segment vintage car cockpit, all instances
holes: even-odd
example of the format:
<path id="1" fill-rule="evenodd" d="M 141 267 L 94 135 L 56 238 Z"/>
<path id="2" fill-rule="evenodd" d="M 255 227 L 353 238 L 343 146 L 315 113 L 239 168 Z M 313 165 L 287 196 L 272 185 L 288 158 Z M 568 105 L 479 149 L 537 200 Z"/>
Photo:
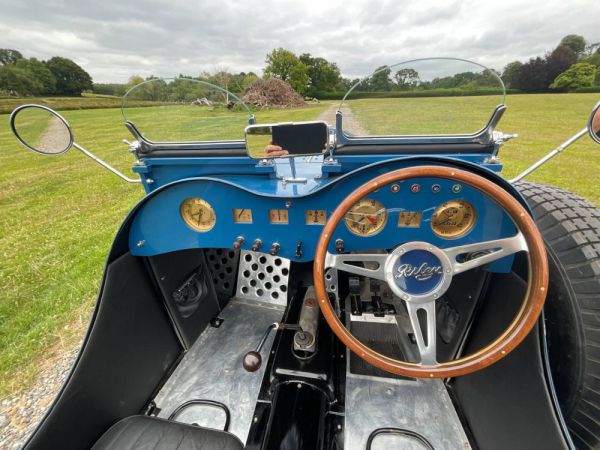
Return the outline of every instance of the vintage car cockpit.
<path id="1" fill-rule="evenodd" d="M 42 153 L 61 153 L 73 146 L 128 182 L 141 182 L 147 194 L 124 220 L 109 256 L 96 311 L 76 366 L 53 407 L 25 448 L 110 448 L 135 433 L 161 425 L 161 436 L 198 424 L 187 438 L 197 432 L 216 449 L 218 442 L 229 442 L 221 448 L 315 448 L 324 449 L 427 448 L 443 449 L 570 448 L 552 383 L 540 317 L 548 288 L 548 265 L 544 243 L 525 200 L 510 181 L 501 177 L 500 146 L 513 136 L 495 130 L 504 112 L 504 86 L 496 73 L 478 64 L 449 58 L 410 61 L 378 70 L 352 87 L 339 104 L 310 105 L 301 110 L 262 110 L 246 104 L 234 94 L 204 81 L 184 79 L 151 79 L 131 89 L 123 99 L 124 123 L 136 141 L 128 143 L 139 180 L 127 177 L 76 143 L 64 117 L 45 108 L 26 106 L 12 114 L 12 127 L 23 144 Z M 37 114 L 68 131 L 48 149 L 34 145 L 24 128 Z M 383 83 L 394 77 L 397 92 L 387 99 L 363 96 L 367 81 Z M 421 97 L 411 89 L 424 82 L 446 87 L 442 97 L 429 97 L 424 112 L 415 109 Z M 455 77 L 467 77 L 483 96 L 449 98 Z M 72 417 L 80 417 L 77 428 L 63 433 Z M 188 424 L 174 431 L 169 423 Z M 131 426 L 128 417 L 144 417 Z"/>

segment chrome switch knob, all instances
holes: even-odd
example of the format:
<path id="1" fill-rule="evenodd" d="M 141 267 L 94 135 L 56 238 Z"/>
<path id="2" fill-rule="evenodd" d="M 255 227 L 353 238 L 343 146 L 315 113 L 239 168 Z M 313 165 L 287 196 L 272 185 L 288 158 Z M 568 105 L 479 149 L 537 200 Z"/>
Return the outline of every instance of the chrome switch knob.
<path id="1" fill-rule="evenodd" d="M 279 251 L 280 247 L 280 244 L 276 242 L 274 243 L 273 243 L 269 251 L 269 254 L 273 256 L 276 256 Z"/>
<path id="2" fill-rule="evenodd" d="M 245 238 L 242 236 L 238 236 L 233 244 L 233 249 L 237 250 L 241 248 L 241 245 L 245 242 Z"/>
<path id="3" fill-rule="evenodd" d="M 260 239 L 256 239 L 253 243 L 251 249 L 253 250 L 251 251 L 257 252 L 259 251 L 262 245 L 262 241 Z"/>

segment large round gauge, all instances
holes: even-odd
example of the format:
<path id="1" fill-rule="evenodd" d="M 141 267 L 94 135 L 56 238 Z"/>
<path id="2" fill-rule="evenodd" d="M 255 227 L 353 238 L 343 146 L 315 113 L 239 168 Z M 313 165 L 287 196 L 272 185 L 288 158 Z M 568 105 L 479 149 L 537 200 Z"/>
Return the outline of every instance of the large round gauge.
<path id="1" fill-rule="evenodd" d="M 372 199 L 363 198 L 352 206 L 345 216 L 345 223 L 348 229 L 353 233 L 360 236 L 370 236 L 380 232 L 386 222 L 387 214 L 384 205 L 377 201 Z"/>
<path id="2" fill-rule="evenodd" d="M 186 223 L 188 225 L 196 231 L 205 232 L 211 230 L 214 226 L 216 222 L 216 216 L 213 208 L 206 200 L 194 197 L 185 199 L 181 204 L 180 211 L 181 216 Z"/>
<path id="3" fill-rule="evenodd" d="M 474 207 L 469 203 L 463 200 L 451 200 L 440 205 L 436 209 L 431 219 L 431 227 L 434 233 L 439 236 L 445 238 L 456 238 L 464 235 L 471 230 L 475 223 L 476 217 L 476 213 Z"/>

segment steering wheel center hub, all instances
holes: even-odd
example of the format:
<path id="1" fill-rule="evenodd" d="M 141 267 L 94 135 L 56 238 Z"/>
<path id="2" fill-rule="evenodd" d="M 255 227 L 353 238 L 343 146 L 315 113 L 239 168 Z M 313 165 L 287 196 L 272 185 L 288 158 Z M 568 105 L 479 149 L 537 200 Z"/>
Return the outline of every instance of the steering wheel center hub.
<path id="1" fill-rule="evenodd" d="M 415 303 L 423 303 L 434 300 L 444 294 L 451 283 L 452 277 L 452 265 L 447 255 L 440 249 L 426 242 L 410 242 L 396 248 L 389 256 L 385 265 L 386 280 L 392 291 L 402 299 Z"/>

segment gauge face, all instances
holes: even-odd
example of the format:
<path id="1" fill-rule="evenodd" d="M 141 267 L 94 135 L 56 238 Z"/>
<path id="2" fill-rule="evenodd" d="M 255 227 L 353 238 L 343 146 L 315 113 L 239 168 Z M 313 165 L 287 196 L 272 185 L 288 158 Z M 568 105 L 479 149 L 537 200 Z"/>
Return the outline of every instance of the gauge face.
<path id="1" fill-rule="evenodd" d="M 348 229 L 353 233 L 360 236 L 370 236 L 379 232 L 385 224 L 387 219 L 387 214 L 384 205 L 375 200 L 364 198 L 353 205 L 351 209 L 346 213 L 345 222 Z"/>
<path id="2" fill-rule="evenodd" d="M 211 230 L 214 226 L 216 222 L 216 216 L 214 210 L 210 204 L 204 200 L 199 198 L 188 198 L 181 203 L 180 210 L 180 214 L 187 225 L 197 231 L 204 232 Z"/>
<path id="3" fill-rule="evenodd" d="M 399 213 L 398 227 L 407 227 L 416 228 L 420 227 L 421 219 L 423 214 L 420 212 L 403 211 Z"/>
<path id="4" fill-rule="evenodd" d="M 431 219 L 431 227 L 435 234 L 444 238 L 456 238 L 464 235 L 472 229 L 476 219 L 476 215 L 474 207 L 469 203 L 463 200 L 453 200 L 444 203 L 437 207 Z"/>
<path id="5" fill-rule="evenodd" d="M 270 223 L 275 224 L 288 224 L 288 210 L 286 209 L 270 209 L 269 212 L 269 217 Z"/>
<path id="6" fill-rule="evenodd" d="M 252 210 L 250 209 L 233 209 L 233 219 L 234 223 L 252 223 Z"/>
<path id="7" fill-rule="evenodd" d="M 326 210 L 307 210 L 305 215 L 306 217 L 306 225 L 324 225 L 326 222 Z"/>

